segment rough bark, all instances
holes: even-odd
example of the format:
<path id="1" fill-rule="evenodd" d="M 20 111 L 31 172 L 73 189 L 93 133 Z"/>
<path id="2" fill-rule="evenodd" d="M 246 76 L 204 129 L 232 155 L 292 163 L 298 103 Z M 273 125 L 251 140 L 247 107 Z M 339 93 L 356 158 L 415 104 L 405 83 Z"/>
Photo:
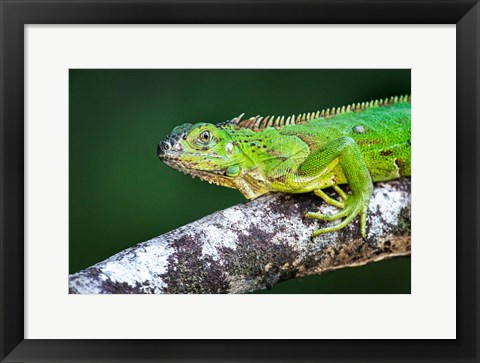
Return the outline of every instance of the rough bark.
<path id="1" fill-rule="evenodd" d="M 220 211 L 194 222 L 125 250 L 102 262 L 70 276 L 69 283 L 71 294 L 135 293 L 245 293 L 270 287 L 277 282 L 291 278 L 320 273 L 336 269 L 360 265 L 388 258 L 410 254 L 411 244 L 410 232 L 411 214 L 410 178 L 404 178 L 387 183 L 377 183 L 369 207 L 366 242 L 359 235 L 358 219 L 341 231 L 322 235 L 312 239 L 311 232 L 328 223 L 302 218 L 306 211 L 334 212 L 335 208 L 328 205 L 312 194 L 291 195 L 278 193 L 266 195 L 255 200 Z"/>

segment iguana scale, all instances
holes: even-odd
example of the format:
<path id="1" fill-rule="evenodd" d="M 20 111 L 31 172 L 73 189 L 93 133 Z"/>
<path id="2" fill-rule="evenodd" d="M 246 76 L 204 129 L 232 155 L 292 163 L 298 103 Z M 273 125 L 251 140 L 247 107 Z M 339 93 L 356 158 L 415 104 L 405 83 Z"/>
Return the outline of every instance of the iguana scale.
<path id="1" fill-rule="evenodd" d="M 205 123 L 185 124 L 178 126 L 158 144 L 157 154 L 160 159 L 175 169 L 215 184 L 237 189 L 249 200 L 269 192 L 303 193 L 312 191 L 326 202 L 340 209 L 338 213 L 329 215 L 313 212 L 306 213 L 304 217 L 330 221 L 343 219 L 340 223 L 315 231 L 312 236 L 339 230 L 347 225 L 359 215 L 361 236 L 366 237 L 366 220 L 369 201 L 373 190 L 372 182 L 392 180 L 411 173 L 411 148 L 410 144 L 411 126 L 410 95 L 356 104 L 288 117 L 258 116 L 242 120 L 243 114 L 230 120 L 217 124 Z M 333 187 L 340 200 L 328 196 L 322 189 Z M 348 184 L 351 193 L 347 193 L 339 187 L 343 184 Z"/>

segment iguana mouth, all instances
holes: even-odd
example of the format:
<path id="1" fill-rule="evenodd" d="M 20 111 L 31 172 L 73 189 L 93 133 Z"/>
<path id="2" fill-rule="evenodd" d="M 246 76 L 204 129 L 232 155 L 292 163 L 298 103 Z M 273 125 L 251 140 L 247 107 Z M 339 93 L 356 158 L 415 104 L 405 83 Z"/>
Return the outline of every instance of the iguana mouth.
<path id="1" fill-rule="evenodd" d="M 227 176 L 227 168 L 216 170 L 204 170 L 196 168 L 192 165 L 188 163 L 182 161 L 174 157 L 165 154 L 160 157 L 163 162 L 169 166 L 187 175 L 191 175 L 193 177 L 197 177 L 202 180 L 219 185 L 228 187 L 235 188 L 233 181 L 234 178 Z"/>

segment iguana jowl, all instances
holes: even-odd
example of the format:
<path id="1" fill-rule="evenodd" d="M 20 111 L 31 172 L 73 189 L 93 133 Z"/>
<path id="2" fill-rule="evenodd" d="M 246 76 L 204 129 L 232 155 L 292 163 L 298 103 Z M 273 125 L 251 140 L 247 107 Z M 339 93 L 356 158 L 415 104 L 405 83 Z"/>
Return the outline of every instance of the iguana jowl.
<path id="1" fill-rule="evenodd" d="M 330 221 L 343 219 L 340 223 L 315 231 L 312 236 L 339 230 L 347 225 L 359 214 L 361 235 L 366 238 L 366 220 L 369 201 L 373 188 L 372 182 L 392 180 L 411 173 L 411 148 L 410 144 L 411 126 L 410 95 L 360 103 L 289 117 L 254 117 L 242 120 L 243 114 L 231 120 L 214 125 L 210 123 L 183 124 L 177 127 L 157 145 L 157 156 L 168 165 L 183 172 L 215 184 L 237 189 L 249 200 L 269 192 L 303 193 L 312 191 L 326 202 L 340 209 L 338 213 L 329 215 L 313 212 L 306 213 L 304 217 Z M 322 190 L 332 186 L 339 196 L 339 200 L 330 197 Z M 340 188 L 340 184 L 348 184 L 351 192 L 347 193 Z"/>

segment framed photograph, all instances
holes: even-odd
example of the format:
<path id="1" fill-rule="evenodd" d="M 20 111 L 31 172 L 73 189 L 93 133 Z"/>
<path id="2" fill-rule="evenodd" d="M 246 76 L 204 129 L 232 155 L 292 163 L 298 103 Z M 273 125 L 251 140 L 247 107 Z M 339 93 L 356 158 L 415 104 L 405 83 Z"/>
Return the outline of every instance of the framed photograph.
<path id="1" fill-rule="evenodd" d="M 410 165 L 411 134 L 410 129 L 410 69 L 69 69 L 69 292 L 77 294 L 116 293 L 284 293 L 410 293 Z M 322 200 L 309 192 L 334 177 L 343 178 L 337 169 L 322 176 L 323 166 L 312 172 L 313 180 L 300 185 L 301 171 L 293 171 L 297 164 L 309 163 L 322 141 L 332 138 L 336 144 L 343 134 L 357 138 L 358 149 L 363 151 L 374 181 L 392 182 L 377 185 L 369 199 L 364 241 L 357 217 L 345 228 L 312 237 L 322 225 L 304 218 L 309 208 L 326 209 L 326 205 L 308 205 Z M 388 122 L 392 131 L 390 144 L 375 128 L 385 127 Z M 277 109 L 278 116 L 254 116 L 272 109 Z M 348 160 L 349 147 L 344 145 L 337 152 Z M 186 163 L 199 165 L 194 171 L 180 166 Z M 294 178 L 293 182 L 276 182 L 289 174 Z M 314 112 L 300 113 L 296 110 L 321 107 Z M 180 159 L 171 159 L 178 154 L 175 144 L 184 151 Z M 380 126 L 373 125 L 380 116 L 385 120 Z M 272 193 L 291 188 L 292 194 Z M 371 101 L 352 102 L 363 97 Z M 339 271 L 349 265 L 357 268 Z M 322 90 L 317 90 L 320 85 L 330 85 Z M 205 171 L 211 163 L 213 172 Z"/>
<path id="2" fill-rule="evenodd" d="M 2 137 L 1 334 L 0 359 L 5 362 L 28 361 L 448 361 L 478 361 L 478 148 L 479 33 L 480 7 L 477 1 L 453 2 L 241 2 L 72 2 L 62 1 L 2 2 Z"/>

